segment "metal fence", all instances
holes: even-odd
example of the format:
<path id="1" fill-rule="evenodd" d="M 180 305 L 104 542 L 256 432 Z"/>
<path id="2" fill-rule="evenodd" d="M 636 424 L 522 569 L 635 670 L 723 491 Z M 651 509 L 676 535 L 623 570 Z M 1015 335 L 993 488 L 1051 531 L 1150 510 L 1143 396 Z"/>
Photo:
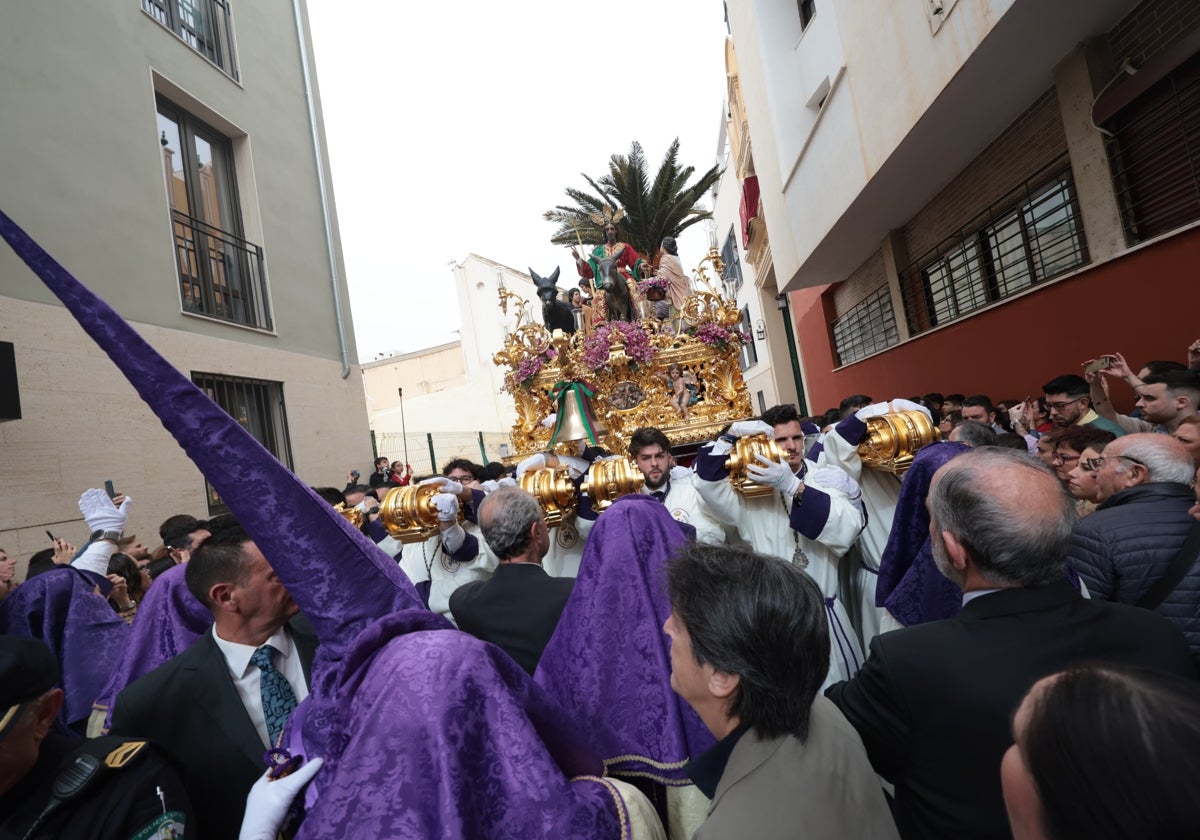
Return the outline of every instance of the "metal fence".
<path id="1" fill-rule="evenodd" d="M 440 472 L 441 466 L 453 458 L 466 458 L 474 462 L 484 464 L 502 459 L 511 453 L 510 435 L 503 433 L 471 432 L 444 432 L 419 434 L 385 433 L 373 436 L 376 457 L 387 457 L 393 461 L 404 461 L 411 464 L 416 475 Z"/>

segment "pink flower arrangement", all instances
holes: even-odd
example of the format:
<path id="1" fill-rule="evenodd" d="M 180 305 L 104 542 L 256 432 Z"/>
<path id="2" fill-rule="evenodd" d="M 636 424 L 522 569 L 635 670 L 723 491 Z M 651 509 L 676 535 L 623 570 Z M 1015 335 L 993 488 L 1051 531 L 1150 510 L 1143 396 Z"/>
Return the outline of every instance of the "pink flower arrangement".
<path id="1" fill-rule="evenodd" d="M 741 344 L 748 340 L 748 336 L 739 330 L 725 328 L 714 322 L 705 322 L 687 332 L 705 344 L 725 351 L 731 343 Z"/>
<path id="2" fill-rule="evenodd" d="M 639 287 L 643 294 L 652 288 L 666 292 L 669 288 L 670 284 L 670 278 L 654 276 L 639 282 Z"/>
<path id="3" fill-rule="evenodd" d="M 623 337 L 626 356 L 636 363 L 647 363 L 654 358 L 656 351 L 644 329 L 637 323 L 621 321 L 611 321 L 599 326 L 592 335 L 586 338 L 583 343 L 583 360 L 590 370 L 599 370 L 608 366 L 610 351 L 610 337 L 613 330 L 619 331 Z"/>
<path id="4" fill-rule="evenodd" d="M 551 347 L 542 353 L 524 358 L 518 364 L 512 372 L 513 379 L 522 387 L 526 387 L 530 381 L 540 373 L 546 363 L 557 357 L 557 351 Z"/>

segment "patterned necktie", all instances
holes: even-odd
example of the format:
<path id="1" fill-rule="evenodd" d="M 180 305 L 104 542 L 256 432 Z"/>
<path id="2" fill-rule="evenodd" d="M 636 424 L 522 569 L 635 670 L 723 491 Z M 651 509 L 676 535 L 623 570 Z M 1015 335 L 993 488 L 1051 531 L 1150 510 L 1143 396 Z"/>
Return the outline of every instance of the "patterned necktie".
<path id="1" fill-rule="evenodd" d="M 251 662 L 261 670 L 260 682 L 261 698 L 266 726 L 271 744 L 278 743 L 284 724 L 297 704 L 296 697 L 292 687 L 286 678 L 274 665 L 273 656 L 277 651 L 272 645 L 264 645 L 256 650 L 251 658 Z"/>

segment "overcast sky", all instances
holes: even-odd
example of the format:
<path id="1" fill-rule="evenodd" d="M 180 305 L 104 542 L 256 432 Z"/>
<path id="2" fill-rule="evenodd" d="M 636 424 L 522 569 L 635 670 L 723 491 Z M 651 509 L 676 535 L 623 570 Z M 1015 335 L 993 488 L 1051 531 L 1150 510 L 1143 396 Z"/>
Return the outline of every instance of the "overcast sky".
<path id="1" fill-rule="evenodd" d="M 381 353 L 408 352 L 456 339 L 459 322 L 450 267 L 473 252 L 518 269 L 546 275 L 559 265 L 567 286 L 577 277 L 567 251 L 548 242 L 555 228 L 541 213 L 566 200 L 564 188 L 586 186 L 579 173 L 600 177 L 613 153 L 627 153 L 633 140 L 641 141 L 653 174 L 674 136 L 681 139 L 681 162 L 703 172 L 715 164 L 725 91 L 723 6 L 718 0 L 614 0 L 595 4 L 556 0 L 519 0 L 509 3 L 469 0 L 414 4 L 380 0 L 307 0 L 359 357 L 364 362 Z M 681 241 L 681 259 L 689 269 L 701 259 L 706 242 L 698 224 Z"/>

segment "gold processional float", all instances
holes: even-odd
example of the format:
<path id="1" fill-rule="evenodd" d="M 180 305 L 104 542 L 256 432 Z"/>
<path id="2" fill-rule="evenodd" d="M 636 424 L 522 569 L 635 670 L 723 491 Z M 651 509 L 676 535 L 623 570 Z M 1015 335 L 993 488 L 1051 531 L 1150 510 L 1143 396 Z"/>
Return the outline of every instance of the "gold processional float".
<path id="1" fill-rule="evenodd" d="M 505 390 L 512 396 L 518 416 L 510 434 L 514 453 L 503 460 L 511 466 L 536 453 L 579 455 L 581 443 L 625 454 L 633 431 L 643 427 L 658 427 L 675 447 L 696 445 L 716 438 L 729 424 L 755 416 L 739 363 L 741 345 L 750 338 L 737 330 L 742 317 L 736 303 L 713 292 L 704 266 L 710 263 L 719 276 L 724 266 L 714 247 L 695 270 L 694 286 L 706 289 L 689 296 L 674 319 L 651 318 L 645 300 L 635 304 L 645 316 L 636 321 L 583 321 L 572 335 L 529 322 L 507 334 L 504 347 L 492 356 L 495 364 L 506 366 Z M 859 450 L 864 466 L 902 476 L 921 447 L 941 438 L 938 430 L 921 411 L 902 411 L 871 418 Z M 393 488 L 383 499 L 378 512 L 389 534 L 403 543 L 423 542 L 440 531 L 432 499 L 440 485 L 427 484 Z M 645 480 L 630 458 L 623 456 L 594 462 L 582 487 L 598 513 L 622 496 L 640 491 Z M 564 465 L 526 470 L 518 484 L 538 499 L 552 528 L 574 513 L 576 492 Z M 734 488 L 748 497 L 772 494 L 772 488 L 753 481 L 744 470 L 761 454 L 778 461 L 785 457 L 774 441 L 762 434 L 739 437 L 725 462 Z M 503 286 L 499 290 L 501 311 L 515 303 L 520 317 L 527 317 L 528 302 Z M 342 510 L 357 525 L 361 523 L 361 511 Z"/>

